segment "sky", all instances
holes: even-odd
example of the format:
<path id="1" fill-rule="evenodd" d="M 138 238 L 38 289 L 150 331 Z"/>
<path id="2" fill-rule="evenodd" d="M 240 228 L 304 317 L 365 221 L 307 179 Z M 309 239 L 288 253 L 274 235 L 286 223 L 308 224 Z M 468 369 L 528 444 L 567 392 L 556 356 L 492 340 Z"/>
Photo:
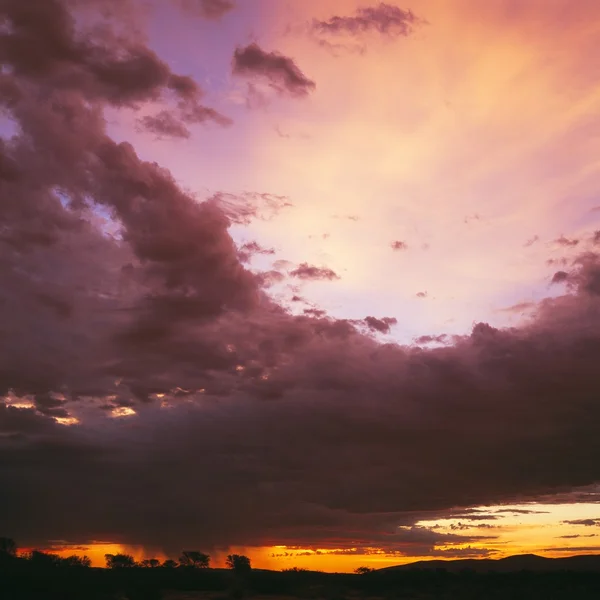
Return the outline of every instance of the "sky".
<path id="1" fill-rule="evenodd" d="M 86 553 L 100 566 L 107 551 L 165 558 L 191 548 L 209 552 L 217 566 L 231 550 L 250 555 L 255 566 L 345 571 L 437 558 L 498 557 L 525 552 L 555 557 L 600 550 L 600 443 L 597 436 L 600 345 L 600 60 L 595 49 L 600 29 L 600 5 L 594 0 L 397 0 L 0 0 L 0 334 L 0 534 L 14 537 L 22 547 Z"/>

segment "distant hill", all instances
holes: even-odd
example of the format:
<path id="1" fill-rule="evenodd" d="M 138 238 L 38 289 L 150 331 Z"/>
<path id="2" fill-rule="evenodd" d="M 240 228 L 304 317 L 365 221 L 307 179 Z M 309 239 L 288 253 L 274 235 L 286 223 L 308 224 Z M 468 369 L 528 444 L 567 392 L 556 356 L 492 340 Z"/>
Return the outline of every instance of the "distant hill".
<path id="1" fill-rule="evenodd" d="M 472 571 L 480 573 L 491 572 L 505 573 L 522 571 L 547 572 L 567 571 L 574 572 L 600 572 L 600 554 L 579 555 L 561 558 L 548 558 L 532 554 L 516 555 L 500 559 L 467 559 L 422 561 L 380 569 L 376 572 L 383 572 L 413 570 L 434 570 L 441 569 L 449 572 Z"/>

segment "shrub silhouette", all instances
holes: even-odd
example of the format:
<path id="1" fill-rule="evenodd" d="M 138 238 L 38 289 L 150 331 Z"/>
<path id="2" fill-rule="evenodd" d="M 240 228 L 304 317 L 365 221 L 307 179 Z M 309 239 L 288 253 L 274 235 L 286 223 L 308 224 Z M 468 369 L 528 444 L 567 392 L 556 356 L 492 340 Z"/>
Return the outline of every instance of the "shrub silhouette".
<path id="1" fill-rule="evenodd" d="M 197 551 L 183 551 L 179 559 L 179 562 L 181 566 L 197 568 L 208 568 L 210 563 L 210 555 Z"/>
<path id="2" fill-rule="evenodd" d="M 178 565 L 177 561 L 170 559 L 168 559 L 164 561 L 162 565 L 163 568 L 173 569 L 177 567 Z"/>
<path id="3" fill-rule="evenodd" d="M 15 557 L 17 552 L 17 547 L 16 543 L 12 538 L 4 537 L 0 537 L 0 555 L 3 555 Z"/>
<path id="4" fill-rule="evenodd" d="M 158 559 L 154 558 L 149 558 L 151 559 L 145 559 L 140 562 L 140 566 L 146 568 L 156 568 L 160 566 L 160 562 Z"/>
<path id="5" fill-rule="evenodd" d="M 226 564 L 227 568 L 231 569 L 236 572 L 240 573 L 249 572 L 251 569 L 251 561 L 249 557 L 242 555 L 232 554 L 227 556 L 226 560 Z"/>
<path id="6" fill-rule="evenodd" d="M 87 555 L 81 556 L 73 555 L 60 560 L 60 565 L 71 568 L 87 568 L 91 567 L 91 560 Z"/>
<path id="7" fill-rule="evenodd" d="M 30 564 L 36 568 L 41 568 L 41 569 L 53 567 L 60 565 L 61 560 L 58 555 L 37 550 L 33 550 L 25 556 Z"/>
<path id="8" fill-rule="evenodd" d="M 137 566 L 137 565 L 134 559 L 131 555 L 123 554 L 105 554 L 106 564 L 107 568 L 113 569 L 130 568 Z"/>

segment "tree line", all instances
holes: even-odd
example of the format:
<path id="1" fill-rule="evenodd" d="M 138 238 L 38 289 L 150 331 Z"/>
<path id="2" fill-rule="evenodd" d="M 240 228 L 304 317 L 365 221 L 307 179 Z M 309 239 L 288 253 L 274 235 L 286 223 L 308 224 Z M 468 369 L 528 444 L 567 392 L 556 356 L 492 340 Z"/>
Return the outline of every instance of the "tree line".
<path id="1" fill-rule="evenodd" d="M 113 554 L 105 554 L 106 567 L 110 569 L 145 568 L 153 568 L 174 569 L 178 568 L 197 569 L 210 569 L 210 554 L 194 550 L 184 550 L 178 560 L 168 559 L 162 562 L 156 558 L 149 558 L 137 561 L 130 555 L 121 553 Z M 42 568 L 53 567 L 74 567 L 87 568 L 91 567 L 91 559 L 87 556 L 72 555 L 67 557 L 62 557 L 54 553 L 35 550 L 19 554 L 17 544 L 12 538 L 0 537 L 0 559 L 9 560 L 19 559 L 28 561 L 31 565 Z M 226 557 L 226 566 L 233 571 L 239 573 L 249 572 L 252 568 L 250 558 L 244 555 L 231 554 Z"/>

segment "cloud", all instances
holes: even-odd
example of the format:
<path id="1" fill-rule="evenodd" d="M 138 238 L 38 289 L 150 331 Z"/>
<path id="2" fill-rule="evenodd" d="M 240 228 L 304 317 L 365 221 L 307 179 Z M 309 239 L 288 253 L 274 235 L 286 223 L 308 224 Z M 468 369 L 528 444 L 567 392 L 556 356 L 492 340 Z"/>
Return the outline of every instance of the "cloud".
<path id="1" fill-rule="evenodd" d="M 423 299 L 427 297 L 428 296 L 428 292 L 426 291 L 421 291 L 419 292 L 415 293 L 416 297 Z"/>
<path id="2" fill-rule="evenodd" d="M 332 269 L 325 267 L 317 267 L 313 265 L 309 265 L 308 263 L 302 263 L 295 269 L 290 272 L 290 276 L 306 280 L 335 280 L 340 278 Z"/>
<path id="3" fill-rule="evenodd" d="M 265 77 L 279 92 L 287 92 L 294 96 L 306 96 L 316 88 L 315 83 L 306 77 L 292 59 L 276 52 L 266 52 L 255 43 L 245 46 L 236 48 L 233 58 L 233 73 L 237 75 Z"/>
<path id="4" fill-rule="evenodd" d="M 593 526 L 600 526 L 600 518 L 591 518 L 587 519 L 566 520 L 561 523 L 573 525 L 588 526 L 586 527 Z"/>
<path id="5" fill-rule="evenodd" d="M 255 241 L 250 241 L 252 242 L 247 242 L 241 245 L 239 253 L 240 259 L 243 262 L 247 262 L 255 255 L 275 255 L 275 250 L 271 248 L 265 248 Z"/>
<path id="6" fill-rule="evenodd" d="M 446 342 L 448 336 L 445 334 L 441 334 L 437 335 L 425 335 L 415 338 L 415 343 L 420 344 L 438 343 L 442 344 Z"/>
<path id="7" fill-rule="evenodd" d="M 576 239 L 571 239 L 564 237 L 566 236 L 561 236 L 555 240 L 554 241 L 555 244 L 565 247 L 574 247 L 578 245 L 580 240 Z"/>
<path id="8" fill-rule="evenodd" d="M 565 547 L 551 547 L 542 549 L 545 552 L 568 552 L 573 554 L 580 553 L 597 553 L 598 549 L 598 546 L 570 546 L 572 547 L 567 546 Z"/>
<path id="9" fill-rule="evenodd" d="M 397 319 L 392 317 L 384 317 L 380 319 L 371 316 L 367 316 L 364 320 L 364 323 L 372 330 L 377 331 L 381 333 L 389 333 L 392 326 L 397 324 Z"/>
<path id="10" fill-rule="evenodd" d="M 206 19 L 219 19 L 235 8 L 235 3 L 230 0 L 179 0 L 180 5 L 186 10 L 194 14 L 197 14 Z"/>
<path id="11" fill-rule="evenodd" d="M 252 220 L 257 219 L 267 221 L 278 215 L 282 209 L 294 207 L 287 196 L 278 195 L 266 193 L 246 192 L 239 194 L 234 194 L 223 192 L 218 192 L 209 198 L 209 203 L 213 204 L 229 218 L 232 222 L 240 224 L 249 224 Z"/>
<path id="12" fill-rule="evenodd" d="M 411 527 L 418 516 L 441 514 L 460 507 L 528 499 L 558 493 L 585 500 L 590 492 L 571 492 L 599 481 L 598 404 L 595 400 L 600 356 L 600 256 L 584 252 L 565 274 L 566 293 L 540 302 L 534 319 L 519 328 L 497 329 L 481 322 L 447 346 L 427 348 L 380 342 L 347 320 L 292 314 L 262 291 L 263 277 L 246 269 L 229 231 L 232 221 L 225 201 L 200 201 L 181 189 L 169 170 L 141 159 L 130 144 L 113 140 L 106 130 L 105 111 L 166 96 L 178 118 L 200 99 L 195 82 L 174 74 L 141 42 L 107 33 L 99 40 L 58 0 L 30 3 L 14 0 L 3 4 L 14 27 L 0 42 L 0 56 L 5 67 L 0 84 L 0 104 L 17 125 L 17 133 L 0 144 L 0 328 L 4 342 L 0 349 L 0 531 L 9 531 L 24 545 L 45 545 L 47 540 L 67 539 L 78 545 L 99 539 L 176 551 L 202 540 L 206 548 L 284 544 L 307 548 L 382 548 L 390 552 L 448 552 L 437 544 L 479 544 L 481 536 L 446 537 Z M 331 269 L 301 263 L 295 277 L 337 278 Z M 246 217 L 271 198 L 250 194 Z M 113 235 L 101 224 L 108 218 L 115 227 Z M 56 419 L 78 419 L 68 428 Z"/>
<path id="13" fill-rule="evenodd" d="M 524 247 L 530 247 L 534 244 L 538 242 L 540 238 L 539 237 L 538 235 L 535 235 L 529 239 L 525 242 Z"/>
<path id="14" fill-rule="evenodd" d="M 518 515 L 543 514 L 549 514 L 549 511 L 546 511 L 534 509 L 522 509 L 511 508 L 507 509 L 499 509 L 495 510 L 495 513 L 503 514 Z"/>
<path id="15" fill-rule="evenodd" d="M 147 115 L 139 119 L 138 122 L 140 129 L 155 134 L 160 137 L 165 136 L 186 139 L 192 135 L 183 122 L 175 118 L 170 112 L 164 110 L 155 115 Z"/>
<path id="16" fill-rule="evenodd" d="M 395 251 L 401 251 L 406 250 L 408 249 L 408 245 L 404 241 L 398 240 L 396 240 L 391 243 L 391 248 Z"/>
<path id="17" fill-rule="evenodd" d="M 331 216 L 333 219 L 337 219 L 353 221 L 355 222 L 360 220 L 360 217 L 357 215 L 351 215 L 353 214 L 347 215 L 340 215 L 336 214 Z"/>
<path id="18" fill-rule="evenodd" d="M 4 0 L 3 9 L 9 30 L 0 40 L 0 58 L 4 64 L 10 64 L 14 77 L 10 85 L 14 94 L 23 93 L 16 84 L 17 77 L 21 86 L 45 79 L 45 85 L 58 93 L 74 94 L 83 93 L 88 101 L 102 101 L 113 105 L 134 107 L 143 101 L 173 99 L 176 103 L 176 111 L 183 121 L 197 122 L 199 114 L 207 114 L 202 120 L 210 118 L 219 122 L 227 119 L 201 104 L 202 91 L 191 78 L 173 73 L 168 65 L 143 43 L 142 39 L 131 30 L 128 39 L 118 35 L 115 27 L 87 31 L 85 36 L 77 36 L 75 15 L 70 13 L 68 3 L 63 0 L 48 0 L 32 10 L 17 0 Z M 121 12 L 111 13 L 109 9 L 106 13 L 109 19 L 120 16 Z"/>
<path id="19" fill-rule="evenodd" d="M 531 302 L 523 301 L 525 302 L 520 302 L 505 308 L 499 309 L 500 312 L 517 313 L 521 313 L 530 310 L 536 307 L 535 303 Z"/>
<path id="20" fill-rule="evenodd" d="M 318 318 L 324 317 L 327 314 L 325 310 L 313 308 L 307 308 L 309 309 L 304 309 L 303 313 L 306 315 L 312 316 Z"/>
<path id="21" fill-rule="evenodd" d="M 569 539 L 584 538 L 595 537 L 598 535 L 596 534 L 584 534 L 586 535 L 578 534 L 574 534 L 570 535 L 567 535 L 557 536 L 557 539 Z"/>
<path id="22" fill-rule="evenodd" d="M 381 2 L 373 7 L 358 8 L 353 16 L 334 16 L 326 20 L 312 20 L 312 30 L 319 33 L 344 34 L 356 35 L 373 31 L 392 37 L 407 36 L 413 33 L 415 26 L 424 23 L 409 10 L 404 10 L 398 7 Z"/>
<path id="23" fill-rule="evenodd" d="M 556 272 L 555 272 L 552 278 L 551 283 L 555 284 L 562 283 L 566 281 L 567 281 L 569 276 L 567 272 L 563 271 L 558 271 Z"/>

